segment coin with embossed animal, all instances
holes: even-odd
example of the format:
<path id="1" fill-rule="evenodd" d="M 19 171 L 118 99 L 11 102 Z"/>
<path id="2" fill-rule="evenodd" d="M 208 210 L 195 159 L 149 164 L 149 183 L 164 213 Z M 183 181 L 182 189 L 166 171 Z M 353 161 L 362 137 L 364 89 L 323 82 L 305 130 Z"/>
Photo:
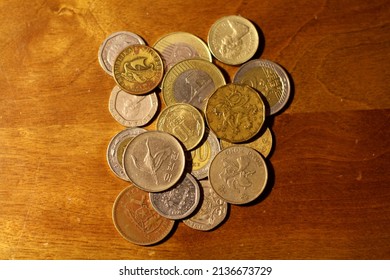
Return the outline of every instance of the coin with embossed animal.
<path id="1" fill-rule="evenodd" d="M 125 92 L 117 86 L 115 86 L 112 91 L 110 96 L 109 103 L 109 110 L 114 119 L 124 126 L 129 127 L 134 127 L 143 126 L 150 122 L 155 115 L 157 111 L 158 107 L 158 99 L 156 93 L 153 92 L 145 95 L 135 95 L 129 94 Z"/>
<path id="2" fill-rule="evenodd" d="M 229 203 L 236 204 L 246 204 L 256 199 L 263 191 L 267 183 L 268 177 L 268 170 L 265 162 L 262 156 L 254 149 L 244 146 L 237 146 L 237 145 L 222 150 L 221 152 L 217 154 L 211 164 L 209 172 L 209 180 L 212 187 L 219 196 Z"/>
<path id="3" fill-rule="evenodd" d="M 191 155 L 192 167 L 191 174 L 195 176 L 198 179 L 202 179 L 208 176 L 209 168 L 212 160 L 215 156 L 221 149 L 220 144 L 216 136 L 213 132 L 208 129 L 206 129 L 205 135 L 207 136 L 206 140 L 197 148 L 191 151 Z"/>
<path id="4" fill-rule="evenodd" d="M 218 196 L 212 188 L 208 180 L 201 180 L 200 183 L 202 190 L 203 195 L 200 200 L 200 206 L 196 213 L 189 218 L 183 220 L 184 224 L 192 228 L 197 230 L 206 231 L 214 229 L 224 221 L 227 215 L 228 203 Z"/>
<path id="5" fill-rule="evenodd" d="M 209 31 L 207 40 L 211 53 L 220 61 L 226 64 L 235 65 L 241 64 L 249 60 L 257 51 L 259 43 L 259 37 L 255 26 L 247 19 L 241 16 L 232 15 L 223 17 L 216 21 L 211 27 Z"/>
<path id="6" fill-rule="evenodd" d="M 264 157 L 268 156 L 272 148 L 273 143 L 273 139 L 272 135 L 271 130 L 267 127 L 264 132 L 260 131 L 260 133 L 249 141 L 237 144 L 235 144 L 222 140 L 220 141 L 223 149 L 234 145 L 242 145 L 250 147 L 256 150 L 261 153 Z"/>
<path id="7" fill-rule="evenodd" d="M 123 167 L 123 154 L 126 147 L 129 142 L 136 136 L 142 133 L 146 132 L 146 130 L 142 128 L 134 127 L 136 128 L 129 128 L 121 131 L 114 136 L 109 143 L 107 151 L 107 161 L 110 168 L 116 176 L 124 180 L 129 181 L 129 179 L 125 173 Z"/>
<path id="8" fill-rule="evenodd" d="M 110 75 L 112 75 L 112 66 L 114 63 L 115 59 L 120 52 L 126 47 L 130 45 L 140 44 L 145 45 L 144 40 L 138 35 L 134 33 L 125 31 L 119 31 L 121 32 L 116 32 L 108 36 L 100 46 L 98 53 L 98 59 L 100 64 L 104 71 Z"/>
<path id="9" fill-rule="evenodd" d="M 181 141 L 187 150 L 191 150 L 197 146 L 203 138 L 205 130 L 205 124 L 204 119 L 201 113 L 194 107 L 189 104 L 181 103 L 177 103 L 179 104 L 174 104 L 167 107 L 162 110 L 157 120 L 157 124 L 156 125 L 157 129 L 171 134 Z"/>
<path id="10" fill-rule="evenodd" d="M 174 220 L 168 219 L 160 215 L 155 211 L 150 202 L 148 193 L 139 189 L 131 184 L 118 195 L 114 203 L 112 211 L 112 218 L 115 227 L 122 237 L 131 242 L 138 245 L 151 245 L 159 242 L 166 238 L 173 228 L 174 224 Z"/>
<path id="11" fill-rule="evenodd" d="M 217 89 L 208 99 L 205 112 L 207 122 L 210 129 L 216 134 L 218 138 L 234 143 L 244 142 L 252 138 L 260 131 L 265 119 L 265 109 L 264 104 L 258 92 L 247 85 L 228 84 Z"/>
<path id="12" fill-rule="evenodd" d="M 163 99 L 166 105 L 172 105 L 176 103 L 188 103 L 203 111 L 206 104 L 207 99 L 217 88 L 226 84 L 224 77 L 222 73 L 217 66 L 210 62 L 202 59 L 188 59 L 175 64 L 166 74 L 162 82 L 162 87 Z"/>
<path id="13" fill-rule="evenodd" d="M 137 136 L 127 145 L 123 157 L 123 163 L 125 172 L 128 177 L 136 186 L 145 191 L 152 192 L 160 192 L 168 189 L 177 183 L 184 173 L 185 165 L 185 156 L 184 151 L 179 141 L 173 136 L 168 133 L 161 131 L 148 131 Z"/>
<path id="14" fill-rule="evenodd" d="M 241 66 L 237 71 L 233 79 L 234 83 L 249 85 L 261 93 L 265 98 L 267 102 L 266 106 L 269 107 L 269 114 L 271 115 L 275 114 L 284 108 L 289 100 L 291 88 L 289 79 L 287 74 L 281 66 L 276 63 L 269 60 L 261 59 L 256 59 L 248 62 Z"/>
<path id="15" fill-rule="evenodd" d="M 167 71 L 175 64 L 186 59 L 195 58 L 202 58 L 208 61 L 212 62 L 212 57 L 207 45 L 201 39 L 194 35 L 190 33 L 186 32 L 174 32 L 165 35 L 158 40 L 152 47 L 159 52 L 163 60 L 164 64 L 165 71 Z"/>
<path id="16" fill-rule="evenodd" d="M 113 68 L 114 79 L 121 89 L 131 94 L 137 94 L 135 95 L 144 94 L 150 92 L 156 87 L 157 87 L 162 79 L 164 71 L 161 57 L 153 48 L 143 45 L 131 45 L 121 51 L 115 60 Z"/>
<path id="17" fill-rule="evenodd" d="M 159 192 L 149 193 L 150 200 L 154 208 L 158 213 L 164 217 L 171 219 L 182 219 L 188 217 L 196 208 L 199 202 L 200 194 L 200 189 L 198 184 L 194 177 L 187 172 L 186 176 L 173 187 L 163 192 Z"/>

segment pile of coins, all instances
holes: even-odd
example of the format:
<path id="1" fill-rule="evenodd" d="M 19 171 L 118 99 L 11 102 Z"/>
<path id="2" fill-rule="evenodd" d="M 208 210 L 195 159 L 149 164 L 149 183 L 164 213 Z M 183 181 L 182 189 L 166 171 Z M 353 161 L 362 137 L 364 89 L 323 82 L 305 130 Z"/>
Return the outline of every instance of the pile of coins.
<path id="1" fill-rule="evenodd" d="M 109 110 L 114 119 L 126 128 L 112 138 L 107 149 L 107 161 L 112 171 L 121 179 L 130 183 L 118 196 L 113 204 L 113 222 L 119 233 L 130 242 L 140 245 L 148 245 L 160 242 L 170 233 L 176 220 L 192 228 L 203 231 L 214 229 L 225 220 L 229 203 L 240 205 L 255 201 L 265 189 L 268 179 L 267 158 L 272 148 L 273 136 L 265 121 L 285 106 L 290 94 L 290 84 L 285 71 L 276 63 L 263 59 L 251 59 L 259 47 L 259 38 L 256 27 L 247 19 L 234 15 L 221 18 L 211 26 L 206 43 L 194 35 L 186 32 L 173 32 L 162 37 L 152 46 L 148 46 L 139 35 L 129 32 L 118 32 L 110 35 L 99 48 L 99 62 L 102 67 L 116 82 L 109 99 Z M 213 57 L 227 65 L 240 65 L 231 83 L 227 83 L 221 71 L 213 62 Z M 155 119 L 156 130 L 147 130 L 142 128 Z"/>

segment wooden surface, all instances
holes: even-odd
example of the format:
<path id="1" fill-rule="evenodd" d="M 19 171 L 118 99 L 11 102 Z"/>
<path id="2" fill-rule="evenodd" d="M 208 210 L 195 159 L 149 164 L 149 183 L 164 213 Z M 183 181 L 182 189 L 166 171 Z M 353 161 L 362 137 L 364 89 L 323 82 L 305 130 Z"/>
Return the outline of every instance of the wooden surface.
<path id="1" fill-rule="evenodd" d="M 387 0 L 327 1 L 204 1 L 1 1 L 0 58 L 0 259 L 390 259 L 390 221 L 389 124 L 390 6 Z M 98 47 L 109 34 L 123 29 L 140 35 L 151 45 L 162 35 L 175 31 L 190 32 L 205 40 L 210 26 L 221 16 L 239 14 L 251 20 L 261 29 L 263 40 L 257 56 L 272 60 L 282 65 L 289 73 L 294 86 L 293 96 L 287 109 L 272 119 L 271 126 L 275 139 L 275 148 L 269 160 L 271 179 L 265 195 L 255 203 L 248 206 L 233 206 L 225 223 L 213 232 L 202 232 L 193 230 L 180 223 L 167 241 L 155 246 L 141 247 L 129 243 L 118 234 L 112 223 L 111 214 L 112 205 L 117 195 L 128 184 L 113 175 L 106 162 L 106 148 L 111 137 L 123 128 L 111 116 L 108 110 L 108 97 L 115 83 L 100 67 L 97 57 Z M 238 68 L 217 63 L 231 78 Z"/>

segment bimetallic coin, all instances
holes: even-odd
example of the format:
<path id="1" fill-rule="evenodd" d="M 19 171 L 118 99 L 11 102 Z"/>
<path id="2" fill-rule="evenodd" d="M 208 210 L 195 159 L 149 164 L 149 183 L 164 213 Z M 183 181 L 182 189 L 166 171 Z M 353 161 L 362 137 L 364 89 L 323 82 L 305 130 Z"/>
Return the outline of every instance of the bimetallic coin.
<path id="1" fill-rule="evenodd" d="M 163 63 L 161 58 L 157 52 L 150 47 L 143 45 L 131 45 L 121 51 L 115 60 L 113 68 L 114 79 L 120 88 L 129 93 L 138 95 L 147 93 L 153 90 L 160 82 L 163 76 Z"/>
<path id="2" fill-rule="evenodd" d="M 154 208 L 158 213 L 164 217 L 171 219 L 182 219 L 188 217 L 196 208 L 199 202 L 200 196 L 200 189 L 198 184 L 194 177 L 187 173 L 185 177 L 178 183 L 173 187 L 168 190 L 161 192 L 149 193 L 150 200 Z"/>
<path id="3" fill-rule="evenodd" d="M 141 190 L 132 185 L 130 185 L 119 194 L 114 203 L 112 211 L 112 216 L 113 222 L 118 232 L 127 240 L 138 245 L 152 245 L 164 239 L 171 231 L 174 225 L 174 221 L 163 217 L 155 211 L 150 202 L 148 193 Z"/>
<path id="4" fill-rule="evenodd" d="M 176 184 L 182 176 L 185 168 L 185 156 L 183 148 L 177 139 L 173 136 L 167 133 L 160 131 L 149 131 L 136 136 L 128 145 L 123 156 L 123 164 L 125 172 L 128 177 L 136 186 L 145 191 L 152 192 L 158 192 L 166 190 Z"/>
<path id="5" fill-rule="evenodd" d="M 126 93 L 117 86 L 115 86 L 111 93 L 109 101 L 109 110 L 114 119 L 124 126 L 129 127 L 134 127 L 143 126 L 147 124 L 155 115 L 157 111 L 158 107 L 158 99 L 156 93 L 152 93 L 144 95 L 134 95 Z"/>
<path id="6" fill-rule="evenodd" d="M 264 104 L 258 92 L 246 85 L 229 84 L 219 88 L 212 94 L 208 100 L 205 112 L 207 122 L 210 129 L 216 134 L 218 138 L 234 143 L 243 142 L 248 140 L 255 136 L 260 131 L 265 119 L 265 109 Z"/>
<path id="7" fill-rule="evenodd" d="M 214 64 L 208 61 L 200 59 L 188 59 L 180 62 L 174 65 L 166 74 L 162 82 L 162 88 L 163 98 L 166 105 L 172 105 L 176 103 L 188 103 L 203 111 L 207 101 L 207 98 L 218 88 L 226 84 L 223 74 Z"/>
<path id="8" fill-rule="evenodd" d="M 236 204 L 246 204 L 256 199 L 263 191 L 266 185 L 268 178 L 268 172 L 266 164 L 262 156 L 255 150 L 251 148 L 243 146 L 233 146 L 222 150 L 223 151 L 217 154 L 211 164 L 209 172 L 209 180 L 212 187 L 219 196 L 229 203 Z"/>
<path id="9" fill-rule="evenodd" d="M 107 161 L 110 168 L 116 176 L 124 180 L 129 181 L 129 179 L 125 173 L 123 167 L 123 154 L 126 147 L 129 142 L 136 136 L 142 133 L 146 132 L 146 130 L 142 128 L 130 128 L 123 130 L 115 135 L 111 140 L 108 146 L 107 153 Z"/>
<path id="10" fill-rule="evenodd" d="M 268 104 L 266 104 L 269 108 L 269 114 L 272 115 L 278 113 L 287 104 L 290 94 L 291 88 L 289 79 L 285 71 L 277 64 L 271 61 L 263 59 L 255 59 L 257 60 L 252 60 L 241 66 L 236 73 L 232 82 L 239 84 L 245 84 L 250 86 L 259 91 L 265 98 Z"/>
<path id="11" fill-rule="evenodd" d="M 221 149 L 220 144 L 215 134 L 208 129 L 205 133 L 207 135 L 207 139 L 203 143 L 203 144 L 194 150 L 191 151 L 192 164 L 192 168 L 191 173 L 193 175 L 198 179 L 202 179 L 208 176 L 209 168 L 212 160 L 215 156 Z"/>
<path id="12" fill-rule="evenodd" d="M 159 39 L 152 47 L 159 52 L 162 58 L 164 63 L 165 71 L 166 72 L 175 64 L 186 59 L 197 58 L 201 58 L 211 62 L 212 61 L 212 57 L 209 50 L 207 45 L 199 38 L 191 33 L 183 32 L 174 32 L 166 35 Z"/>
<path id="13" fill-rule="evenodd" d="M 197 146 L 203 138 L 205 130 L 205 124 L 204 119 L 200 112 L 194 107 L 188 104 L 178 103 L 167 107 L 163 110 L 161 112 L 157 120 L 157 124 L 156 125 L 157 129 L 162 131 L 167 132 L 173 135 L 181 141 L 187 150 L 191 150 Z"/>
<path id="14" fill-rule="evenodd" d="M 234 144 L 223 140 L 221 140 L 221 145 L 223 149 L 235 145 L 243 145 L 254 149 L 261 153 L 265 158 L 268 156 L 272 148 L 273 143 L 273 139 L 271 131 L 268 127 L 264 132 L 253 138 L 250 141 L 238 144 Z"/>
<path id="15" fill-rule="evenodd" d="M 183 220 L 184 224 L 194 229 L 203 231 L 207 231 L 213 229 L 222 223 L 226 217 L 228 208 L 227 202 L 217 195 L 210 185 L 209 181 L 204 180 L 199 182 L 203 190 L 203 196 L 200 201 L 200 207 L 198 211 L 194 215 L 187 219 Z"/>
<path id="16" fill-rule="evenodd" d="M 223 17 L 216 21 L 211 27 L 209 31 L 207 40 L 211 53 L 220 61 L 226 64 L 235 65 L 241 64 L 249 60 L 257 51 L 259 43 L 259 37 L 255 26 L 248 20 L 240 16 L 234 15 Z"/>
<path id="17" fill-rule="evenodd" d="M 112 69 L 115 59 L 120 52 L 126 47 L 130 45 L 140 44 L 143 45 L 145 44 L 144 40 L 139 36 L 131 32 L 121 31 L 120 32 L 116 32 L 107 37 L 104 41 L 99 47 L 98 58 L 100 64 L 104 71 L 110 75 L 112 75 Z"/>

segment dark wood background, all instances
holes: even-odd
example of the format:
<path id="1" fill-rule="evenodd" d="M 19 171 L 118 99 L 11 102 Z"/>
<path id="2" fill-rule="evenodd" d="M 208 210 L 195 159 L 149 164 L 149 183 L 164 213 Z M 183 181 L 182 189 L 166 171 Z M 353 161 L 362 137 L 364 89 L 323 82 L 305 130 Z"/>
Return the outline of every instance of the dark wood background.
<path id="1" fill-rule="evenodd" d="M 82 1 L 1 1 L 0 56 L 0 259 L 390 259 L 390 217 L 389 128 L 390 4 L 387 0 L 323 1 L 227 1 L 223 0 L 205 1 Z M 271 179 L 266 192 L 257 202 L 247 206 L 233 206 L 225 223 L 212 232 L 198 232 L 180 223 L 166 241 L 155 246 L 145 247 L 136 246 L 123 239 L 114 228 L 111 217 L 112 205 L 118 193 L 128 185 L 113 175 L 106 162 L 106 148 L 111 137 L 124 128 L 111 117 L 108 108 L 108 99 L 115 82 L 100 67 L 97 56 L 99 46 L 110 33 L 123 30 L 138 33 L 151 46 L 161 35 L 176 31 L 191 32 L 206 41 L 209 27 L 221 16 L 239 14 L 249 19 L 258 26 L 263 38 L 259 52 L 254 56 L 272 60 L 283 66 L 291 76 L 294 91 L 289 107 L 270 121 L 275 140 L 275 147 L 269 160 Z M 231 78 L 238 68 L 217 63 Z"/>

